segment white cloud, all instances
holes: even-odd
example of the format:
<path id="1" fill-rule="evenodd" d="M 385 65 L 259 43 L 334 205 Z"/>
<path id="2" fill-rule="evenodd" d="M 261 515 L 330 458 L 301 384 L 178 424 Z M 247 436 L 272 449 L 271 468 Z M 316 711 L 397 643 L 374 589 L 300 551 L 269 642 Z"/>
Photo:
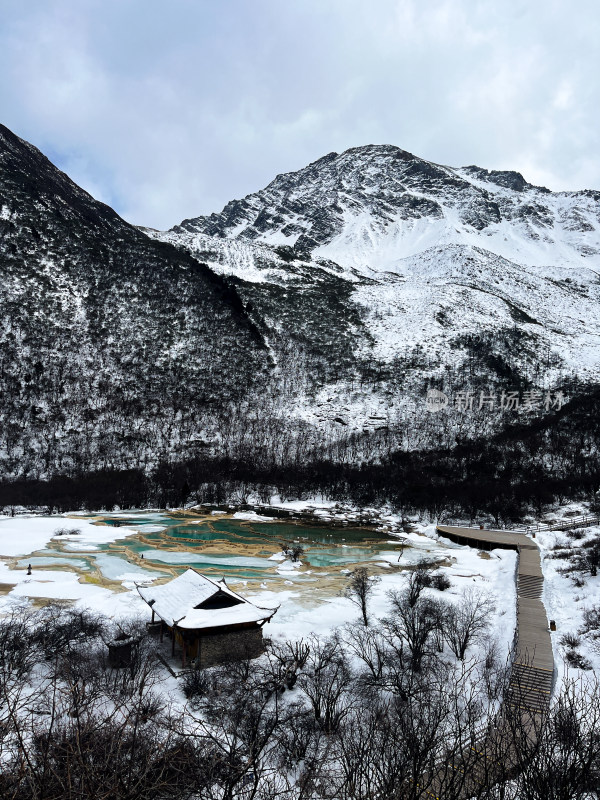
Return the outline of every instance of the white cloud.
<path id="1" fill-rule="evenodd" d="M 486 0 L 352 0 L 305 0 L 301 3 L 282 3 L 278 0 L 233 0 L 220 4 L 175 0 L 167 5 L 155 0 L 98 0 L 19 3 L 0 0 L 3 24 L 0 34 L 0 94 L 5 124 L 41 148 L 77 181 L 135 223 L 166 227 L 187 217 L 220 209 L 226 201 L 262 187 L 280 172 L 296 169 L 330 151 L 373 142 L 389 142 L 441 163 L 519 169 L 532 181 L 567 189 L 600 186 L 598 56 L 600 10 L 595 0 L 566 3 L 561 0 L 514 0 L 503 4 Z"/>

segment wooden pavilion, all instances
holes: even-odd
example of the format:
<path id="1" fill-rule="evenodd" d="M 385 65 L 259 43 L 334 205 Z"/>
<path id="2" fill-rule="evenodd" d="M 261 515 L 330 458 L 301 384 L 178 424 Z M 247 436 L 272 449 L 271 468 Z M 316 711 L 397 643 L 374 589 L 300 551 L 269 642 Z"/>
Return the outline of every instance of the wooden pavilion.
<path id="1" fill-rule="evenodd" d="M 260 608 L 229 588 L 224 579 L 215 581 L 191 568 L 183 573 L 165 584 L 137 588 L 140 595 L 152 610 L 152 622 L 159 618 L 161 642 L 166 629 L 172 640 L 172 656 L 178 645 L 181 649 L 182 666 L 193 659 L 197 667 L 203 668 L 225 662 L 258 657 L 263 651 L 262 626 L 271 619 L 278 609 Z"/>

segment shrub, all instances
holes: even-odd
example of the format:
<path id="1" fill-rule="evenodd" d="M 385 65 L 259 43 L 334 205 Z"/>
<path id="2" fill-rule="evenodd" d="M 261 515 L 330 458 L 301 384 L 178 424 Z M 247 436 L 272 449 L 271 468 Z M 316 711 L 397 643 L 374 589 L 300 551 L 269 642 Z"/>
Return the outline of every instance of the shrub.
<path id="1" fill-rule="evenodd" d="M 555 549 L 553 549 L 552 556 L 553 559 L 569 559 L 573 556 L 574 552 L 572 548 L 566 548 L 558 547 Z"/>
<path id="2" fill-rule="evenodd" d="M 427 588 L 433 586 L 433 577 L 430 572 L 437 567 L 438 563 L 435 559 L 422 558 L 417 564 L 415 569 L 411 575 L 410 580 L 411 585 L 418 594 L 423 588 Z"/>
<path id="3" fill-rule="evenodd" d="M 579 637 L 575 634 L 571 633 L 567 633 L 562 636 L 560 640 L 560 644 L 565 647 L 571 648 L 576 648 L 580 645 L 581 641 Z"/>
<path id="4" fill-rule="evenodd" d="M 575 650 L 568 650 L 565 655 L 565 659 L 569 664 L 575 668 L 582 670 L 588 670 L 592 669 L 592 665 L 590 661 L 584 656 Z"/>
<path id="5" fill-rule="evenodd" d="M 419 569 L 414 573 L 416 582 L 422 587 L 427 588 L 431 587 L 433 582 L 433 578 L 428 572 Z"/>
<path id="6" fill-rule="evenodd" d="M 600 606 L 593 606 L 583 611 L 583 625 L 579 632 L 582 634 L 586 634 L 591 633 L 596 635 L 600 635 Z"/>
<path id="7" fill-rule="evenodd" d="M 444 591 L 451 587 L 451 581 L 445 573 L 440 573 L 432 576 L 431 584 L 432 588 L 436 589 L 440 591 Z"/>
<path id="8" fill-rule="evenodd" d="M 588 549 L 592 549 L 596 548 L 600 546 L 600 537 L 596 536 L 594 538 L 590 539 L 583 544 L 584 547 Z M 590 531 L 586 531 L 587 534 Z"/>
<path id="9" fill-rule="evenodd" d="M 86 610 L 67 609 L 57 603 L 52 603 L 41 609 L 37 616 L 35 626 L 31 631 L 29 640 L 32 645 L 39 647 L 45 659 L 49 660 L 60 654 L 64 654 L 69 648 L 86 642 L 91 643 L 101 634 L 103 627 L 101 618 Z"/>
<path id="10" fill-rule="evenodd" d="M 204 670 L 194 669 L 185 673 L 181 681 L 181 688 L 186 698 L 191 699 L 203 697 L 207 695 L 212 688 L 212 682 Z"/>
<path id="11" fill-rule="evenodd" d="M 301 560 L 301 558 L 304 553 L 304 549 L 301 545 L 297 544 L 286 543 L 282 543 L 281 546 L 283 554 L 293 562 L 297 562 Z"/>
<path id="12" fill-rule="evenodd" d="M 589 571 L 590 575 L 594 577 L 598 575 L 598 567 L 600 567 L 600 539 L 597 538 L 584 544 L 585 552 L 582 559 L 584 568 Z"/>

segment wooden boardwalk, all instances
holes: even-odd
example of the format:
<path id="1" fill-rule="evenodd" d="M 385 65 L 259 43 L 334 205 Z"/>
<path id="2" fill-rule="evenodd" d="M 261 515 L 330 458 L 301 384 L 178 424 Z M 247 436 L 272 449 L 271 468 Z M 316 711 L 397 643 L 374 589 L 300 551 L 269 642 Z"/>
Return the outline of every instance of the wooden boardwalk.
<path id="1" fill-rule="evenodd" d="M 488 550 L 498 547 L 515 550 L 518 554 L 517 582 L 517 620 L 513 661 L 507 690 L 493 727 L 487 730 L 463 755 L 453 768 L 464 772 L 465 782 L 460 795 L 467 799 L 484 786 L 490 787 L 508 774 L 517 772 L 523 757 L 537 739 L 541 721 L 549 710 L 553 685 L 554 663 L 551 640 L 546 612 L 541 599 L 543 584 L 540 553 L 535 541 L 523 533 L 497 530 L 485 530 L 437 524 L 437 533 L 459 544 L 467 544 Z"/>
<path id="2" fill-rule="evenodd" d="M 542 602 L 543 576 L 539 549 L 534 540 L 522 533 L 438 525 L 437 530 L 440 535 L 461 544 L 470 544 L 486 551 L 497 547 L 516 550 L 518 554 L 517 583 L 517 622 L 514 658 L 511 674 L 511 683 L 508 696 L 505 700 L 533 711 L 544 711 L 548 709 L 553 682 L 554 664 L 551 640 L 546 612 Z"/>

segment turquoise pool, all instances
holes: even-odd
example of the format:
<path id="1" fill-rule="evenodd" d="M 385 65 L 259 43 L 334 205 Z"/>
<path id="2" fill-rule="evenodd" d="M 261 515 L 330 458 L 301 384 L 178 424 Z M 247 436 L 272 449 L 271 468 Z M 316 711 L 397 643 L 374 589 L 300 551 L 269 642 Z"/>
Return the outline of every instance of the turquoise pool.
<path id="1" fill-rule="evenodd" d="M 118 580 L 123 574 L 143 580 L 144 576 L 163 577 L 179 573 L 188 567 L 194 567 L 211 576 L 234 581 L 253 582 L 285 581 L 293 583 L 311 581 L 328 573 L 339 575 L 359 564 L 395 563 L 403 544 L 390 539 L 389 535 L 367 528 L 298 523 L 277 520 L 272 522 L 236 519 L 231 516 L 195 516 L 164 512 L 141 512 L 128 515 L 97 515 L 88 517 L 100 525 L 126 528 L 123 536 L 108 544 L 97 545 L 94 552 L 86 552 L 80 545 L 71 554 L 69 541 L 61 544 L 60 551 L 46 551 L 37 555 L 49 564 L 55 554 L 57 564 L 73 558 L 73 566 L 83 570 L 93 570 L 109 580 Z M 301 565 L 295 568 L 277 558 L 283 546 L 302 546 Z"/>

